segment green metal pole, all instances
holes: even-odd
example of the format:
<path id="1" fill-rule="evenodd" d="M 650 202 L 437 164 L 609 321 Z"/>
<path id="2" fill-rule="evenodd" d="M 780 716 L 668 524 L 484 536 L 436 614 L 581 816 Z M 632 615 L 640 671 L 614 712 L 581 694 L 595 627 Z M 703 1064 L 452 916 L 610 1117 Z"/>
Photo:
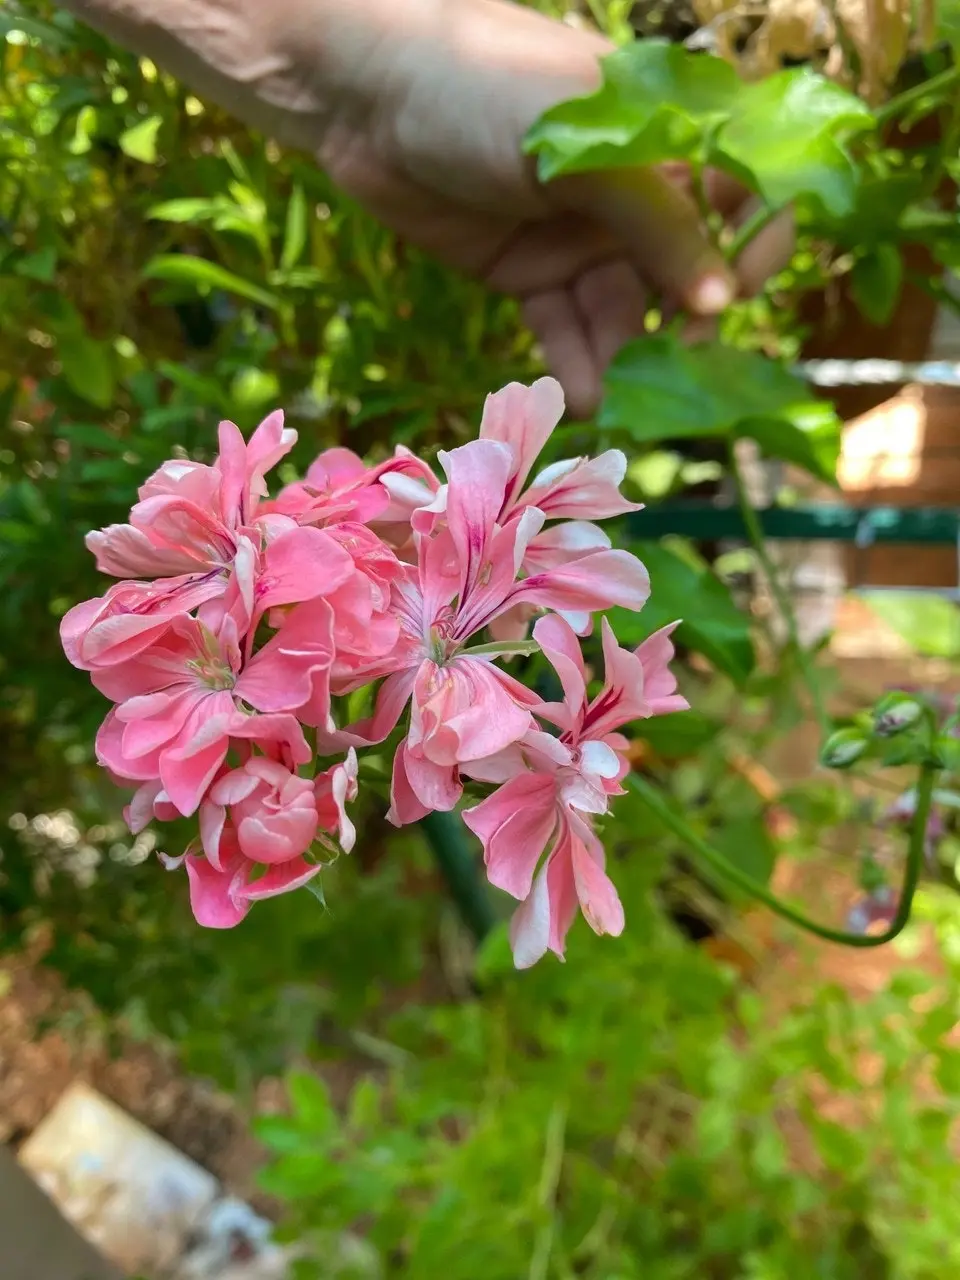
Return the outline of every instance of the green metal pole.
<path id="1" fill-rule="evenodd" d="M 802 507 L 772 507 L 756 510 L 756 517 L 767 539 L 807 541 L 822 540 L 847 542 L 956 545 L 960 524 L 957 508 L 908 508 L 876 507 L 860 509 L 840 504 Z M 626 519 L 629 535 L 638 540 L 654 540 L 667 535 L 678 535 L 704 541 L 747 538 L 747 530 L 738 507 L 702 500 L 679 500 L 649 505 Z"/>

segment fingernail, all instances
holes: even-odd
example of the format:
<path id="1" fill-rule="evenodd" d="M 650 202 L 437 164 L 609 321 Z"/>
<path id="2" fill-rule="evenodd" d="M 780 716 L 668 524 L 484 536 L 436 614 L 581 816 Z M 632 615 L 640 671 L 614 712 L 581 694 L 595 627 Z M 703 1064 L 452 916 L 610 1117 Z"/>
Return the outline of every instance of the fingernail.
<path id="1" fill-rule="evenodd" d="M 702 315 L 715 315 L 726 309 L 734 301 L 734 290 L 730 281 L 721 275 L 708 275 L 700 281 L 693 292 L 691 300 L 694 310 Z"/>

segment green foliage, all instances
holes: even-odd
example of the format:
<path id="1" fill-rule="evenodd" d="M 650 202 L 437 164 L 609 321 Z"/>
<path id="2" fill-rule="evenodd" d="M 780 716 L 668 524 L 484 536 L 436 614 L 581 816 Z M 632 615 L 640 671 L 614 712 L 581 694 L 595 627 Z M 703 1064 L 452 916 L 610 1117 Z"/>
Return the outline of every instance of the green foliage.
<path id="1" fill-rule="evenodd" d="M 830 404 L 812 397 L 806 385 L 779 364 L 753 352 L 734 349 L 715 341 L 687 347 L 675 333 L 660 333 L 628 343 L 613 360 L 604 378 L 604 397 L 597 420 L 601 428 L 625 431 L 633 441 L 643 444 L 688 437 L 725 439 L 752 438 L 771 456 L 793 462 L 832 483 L 839 454 L 840 424 Z"/>
<path id="2" fill-rule="evenodd" d="M 681 159 L 726 170 L 757 192 L 770 206 L 780 207 L 799 199 L 813 202 L 838 218 L 851 209 L 857 173 L 845 143 L 852 134 L 873 125 L 872 113 L 854 96 L 808 70 L 786 71 L 755 84 L 743 85 L 733 68 L 721 59 L 658 40 L 643 40 L 611 55 L 603 62 L 604 82 L 595 94 L 551 108 L 527 135 L 527 149 L 539 156 L 539 173 L 544 180 L 587 170 L 656 164 Z"/>
<path id="3" fill-rule="evenodd" d="M 627 45 L 603 60 L 603 84 L 595 93 L 550 108 L 527 134 L 526 149 L 537 157 L 539 174 L 547 182 L 565 174 L 685 161 L 699 180 L 708 167 L 730 175 L 756 194 L 761 206 L 746 225 L 722 228 L 719 244 L 735 259 L 775 213 L 790 205 L 816 272 L 805 273 L 792 268 L 779 281 L 778 305 L 765 313 L 764 325 L 784 343 L 791 312 L 784 299 L 849 275 L 849 294 L 868 320 L 881 327 L 891 320 L 903 279 L 902 245 L 926 244 L 940 265 L 951 270 L 957 260 L 957 218 L 941 196 L 945 182 L 955 179 L 958 70 L 950 53 L 926 55 L 927 80 L 907 84 L 899 95 L 875 111 L 845 89 L 807 67 L 788 70 L 746 84 L 724 60 L 662 41 L 649 39 Z M 940 117 L 939 144 L 906 146 L 895 126 L 910 127 L 935 112 Z M 744 308 L 756 321 L 756 306 Z M 808 459 L 789 458 L 807 467 Z"/>
<path id="4" fill-rule="evenodd" d="M 719 135 L 709 162 L 728 169 L 758 193 L 768 206 L 780 208 L 794 201 L 809 203 L 839 218 L 853 206 L 858 175 L 846 144 L 851 135 L 872 125 L 873 117 L 861 100 L 807 69 L 783 72 L 748 86 L 739 86 L 734 108 Z"/>
<path id="5" fill-rule="evenodd" d="M 954 1096 L 921 1098 L 915 1088 L 917 1073 L 928 1068 L 946 1083 L 954 1079 L 960 1056 L 943 1038 L 955 1014 L 958 991 L 953 976 L 919 1018 L 912 1004 L 931 982 L 905 970 L 885 993 L 863 1006 L 831 986 L 778 1010 L 678 936 L 651 903 L 658 859 L 633 857 L 626 823 L 610 842 L 629 913 L 629 931 L 613 946 L 574 930 L 567 966 L 549 965 L 520 976 L 503 970 L 503 937 L 493 934 L 480 961 L 481 993 L 458 1004 L 408 1008 L 392 1019 L 387 1035 L 403 1058 L 391 1071 L 358 1074 L 347 1104 L 336 1112 L 321 1087 L 294 1080 L 291 1116 L 262 1118 L 257 1132 L 274 1154 L 261 1184 L 288 1204 L 288 1231 L 312 1251 L 304 1277 L 490 1277 L 621 1277 L 625 1280 L 818 1276 L 833 1280 L 936 1280 L 960 1263 L 951 1203 L 957 1180 L 946 1136 L 957 1110 Z M 881 1079 L 864 1075 L 858 1064 L 875 1053 L 885 1064 Z"/>
<path id="6" fill-rule="evenodd" d="M 900 296 L 903 277 L 903 260 L 899 249 L 892 244 L 880 243 L 856 260 L 851 273 L 851 293 L 863 315 L 874 324 L 882 327 L 890 322 Z"/>
<path id="7" fill-rule="evenodd" d="M 727 587 L 689 548 L 683 547 L 682 554 L 671 544 L 640 543 L 634 546 L 650 573 L 651 598 L 640 615 L 617 609 L 611 611 L 611 620 L 623 644 L 632 646 L 663 625 L 683 619 L 676 635 L 679 641 L 708 656 L 718 669 L 741 684 L 754 669 L 755 657 L 749 620 L 735 604 Z"/>

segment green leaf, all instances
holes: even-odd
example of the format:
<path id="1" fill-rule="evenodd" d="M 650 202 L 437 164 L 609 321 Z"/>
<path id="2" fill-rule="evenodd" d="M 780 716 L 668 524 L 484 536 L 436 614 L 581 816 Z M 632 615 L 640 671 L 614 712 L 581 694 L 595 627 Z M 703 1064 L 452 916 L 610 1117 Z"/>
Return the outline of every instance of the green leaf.
<path id="1" fill-rule="evenodd" d="M 852 297 L 864 317 L 876 326 L 885 326 L 890 322 L 900 296 L 903 276 L 903 260 L 899 249 L 895 244 L 881 243 L 856 261 L 851 272 L 850 287 Z"/>
<path id="2" fill-rule="evenodd" d="M 602 61 L 603 81 L 596 93 L 551 107 L 528 131 L 523 149 L 538 156 L 538 172 L 543 181 L 574 172 L 653 165 L 676 158 L 711 163 L 738 176 L 775 208 L 807 198 L 837 218 L 851 209 L 857 192 L 857 171 L 845 146 L 849 137 L 873 125 L 873 115 L 861 100 L 809 69 L 788 70 L 754 83 L 743 83 L 724 60 L 660 40 L 643 40 L 615 52 Z"/>
<path id="3" fill-rule="evenodd" d="M 149 209 L 148 218 L 177 223 L 190 223 L 204 221 L 216 216 L 222 212 L 224 202 L 223 198 L 185 197 L 162 202 Z"/>
<path id="4" fill-rule="evenodd" d="M 938 595 L 919 592 L 867 592 L 861 594 L 871 610 L 898 634 L 920 655 L 944 658 L 960 657 L 960 611 L 954 603 Z"/>
<path id="5" fill-rule="evenodd" d="M 767 457 L 794 463 L 829 484 L 836 484 L 836 471 L 840 450 L 842 425 L 831 404 L 825 400 L 811 400 L 791 408 L 789 420 L 782 418 L 755 419 L 743 422 L 736 432 L 737 436 L 753 439 Z"/>
<path id="6" fill-rule="evenodd" d="M 158 255 L 148 263 L 144 271 L 144 277 L 193 285 L 199 292 L 204 293 L 217 289 L 233 293 L 268 309 L 275 310 L 281 306 L 281 298 L 254 283 L 237 276 L 219 265 L 201 258 L 183 254 Z"/>
<path id="7" fill-rule="evenodd" d="M 867 172 L 861 172 L 853 206 L 843 217 L 818 221 L 817 228 L 840 247 L 861 252 L 864 247 L 899 239 L 930 239 L 926 221 L 929 216 L 922 205 L 925 176 L 922 170 L 902 173 L 886 173 L 881 176 Z"/>
<path id="8" fill-rule="evenodd" d="M 683 620 L 674 635 L 678 642 L 705 655 L 712 663 L 741 685 L 754 669 L 755 657 L 748 618 L 736 606 L 726 585 L 705 564 L 692 562 L 666 545 L 654 543 L 643 543 L 633 547 L 648 569 L 651 582 L 651 597 L 640 614 L 618 609 L 610 610 L 611 623 L 622 644 L 634 645 L 661 626 L 679 618 Z"/>
<path id="9" fill-rule="evenodd" d="M 292 1106 L 299 1122 L 314 1133 L 326 1133 L 336 1126 L 336 1116 L 326 1086 L 320 1078 L 312 1074 L 304 1072 L 293 1072 L 288 1075 L 286 1082 Z"/>
<path id="10" fill-rule="evenodd" d="M 768 455 L 796 463 L 823 480 L 834 480 L 840 440 L 840 422 L 828 404 L 811 396 L 806 384 L 780 364 L 757 353 L 734 349 L 715 341 L 688 347 L 672 331 L 639 338 L 622 348 L 607 370 L 598 421 L 602 429 L 627 431 L 636 442 L 646 444 L 685 437 L 753 438 Z"/>
<path id="11" fill-rule="evenodd" d="M 258 1140 L 275 1152 L 282 1153 L 294 1152 L 310 1145 L 310 1137 L 289 1117 L 270 1115 L 257 1117 L 253 1124 L 254 1133 Z"/>
<path id="12" fill-rule="evenodd" d="M 813 197 L 833 216 L 842 216 L 852 208 L 855 199 L 857 171 L 845 147 L 846 138 L 873 125 L 873 115 L 861 100 L 808 68 L 784 71 L 742 87 L 732 114 L 717 135 L 710 162 L 734 172 L 760 193 L 768 204 L 777 208 L 805 197 Z"/>
<path id="13" fill-rule="evenodd" d="M 72 390 L 80 397 L 99 408 L 106 409 L 110 407 L 113 397 L 115 381 L 112 354 L 109 344 L 99 342 L 80 332 L 69 330 L 61 333 L 58 338 L 57 349 L 63 377 Z"/>
<path id="14" fill-rule="evenodd" d="M 337 1165 L 325 1151 L 296 1151 L 281 1156 L 275 1163 L 257 1172 L 257 1185 L 268 1194 L 292 1200 L 308 1197 L 330 1189 L 331 1183 L 337 1176 Z"/>
<path id="15" fill-rule="evenodd" d="M 858 1170 L 863 1159 L 864 1151 L 863 1138 L 844 1127 L 832 1121 L 817 1117 L 813 1122 L 812 1127 L 819 1153 L 828 1167 L 851 1176 Z"/>
<path id="16" fill-rule="evenodd" d="M 56 268 L 57 258 L 57 253 L 54 245 L 45 245 L 36 251 L 25 255 L 16 262 L 13 269 L 17 275 L 44 283 L 49 283 L 53 280 Z"/>
<path id="17" fill-rule="evenodd" d="M 308 219 L 308 209 L 305 195 L 301 186 L 296 185 L 292 192 L 287 206 L 285 232 L 280 261 L 281 270 L 289 271 L 299 260 L 307 243 Z"/>
<path id="18" fill-rule="evenodd" d="M 636 737 L 648 743 L 659 756 L 666 758 L 676 758 L 692 754 L 716 737 L 720 728 L 717 722 L 697 711 L 689 710 L 651 717 L 638 722 L 635 729 Z"/>
<path id="19" fill-rule="evenodd" d="M 121 150 L 131 158 L 147 164 L 154 164 L 157 160 L 157 136 L 163 121 L 162 115 L 153 115 L 139 122 L 122 133 L 118 140 Z"/>
<path id="20" fill-rule="evenodd" d="M 653 165 L 669 159 L 687 158 L 702 150 L 704 137 L 728 117 L 741 86 L 732 66 L 717 57 L 690 53 L 681 46 L 658 40 L 644 40 L 625 47 L 602 60 L 603 84 L 594 94 L 553 106 L 532 126 L 524 141 L 524 151 L 538 155 L 538 172 L 544 182 L 563 174 L 616 167 Z"/>

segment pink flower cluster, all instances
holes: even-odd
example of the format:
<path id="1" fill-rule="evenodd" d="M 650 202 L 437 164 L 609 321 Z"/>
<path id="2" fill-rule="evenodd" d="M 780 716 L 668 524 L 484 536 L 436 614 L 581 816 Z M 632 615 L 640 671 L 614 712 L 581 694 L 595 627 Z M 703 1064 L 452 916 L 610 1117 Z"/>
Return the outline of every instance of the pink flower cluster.
<path id="1" fill-rule="evenodd" d="M 672 626 L 657 632 L 634 652 L 620 649 L 605 618 L 601 624 L 606 683 L 592 700 L 578 637 L 591 634 L 594 614 L 616 605 L 639 611 L 650 593 L 646 569 L 633 555 L 615 548 L 593 521 L 636 509 L 619 494 L 627 462 L 620 451 L 558 463 L 528 481 L 536 459 L 564 411 L 560 385 L 546 377 L 528 387 L 513 383 L 487 399 L 478 439 L 439 455 L 445 481 L 407 450 L 372 468 L 344 448 L 322 452 L 302 479 L 269 498 L 265 478 L 297 440 L 274 412 L 246 442 L 234 424 L 221 423 L 216 462 L 168 461 L 144 484 L 128 521 L 87 535 L 100 570 L 122 579 L 103 595 L 72 608 L 60 626 L 65 653 L 114 704 L 97 735 L 97 758 L 119 784 L 136 789 L 124 814 L 133 832 L 152 822 L 197 815 L 198 837 L 181 860 L 198 922 L 219 928 L 236 925 L 256 901 L 305 885 L 356 838 L 346 807 L 358 794 L 358 749 L 382 744 L 403 725 L 394 755 L 389 818 L 399 826 L 460 803 L 466 779 L 497 787 L 463 815 L 482 842 L 489 880 L 521 901 L 511 929 L 516 963 L 527 967 L 550 949 L 559 955 L 578 906 L 597 933 L 620 933 L 624 917 L 592 822 L 622 790 L 627 741 L 617 730 L 634 719 L 685 708 L 669 669 Z M 547 703 L 505 669 L 501 661 L 541 649 L 560 680 L 563 702 Z M 367 717 L 344 724 L 346 707 L 377 681 Z"/>

